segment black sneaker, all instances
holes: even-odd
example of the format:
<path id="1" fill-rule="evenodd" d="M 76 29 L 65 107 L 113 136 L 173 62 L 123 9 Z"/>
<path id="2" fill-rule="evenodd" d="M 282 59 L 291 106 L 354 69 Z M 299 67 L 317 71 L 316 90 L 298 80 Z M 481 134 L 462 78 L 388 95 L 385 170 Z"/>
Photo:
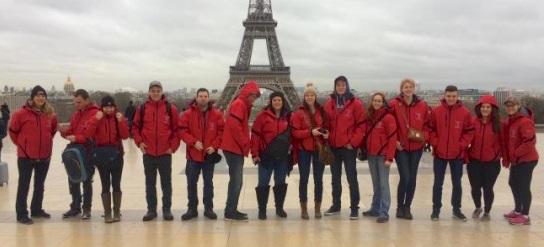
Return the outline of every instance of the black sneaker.
<path id="1" fill-rule="evenodd" d="M 366 211 L 362 212 L 362 215 L 366 217 L 378 217 L 379 215 L 378 213 L 371 210 Z"/>
<path id="2" fill-rule="evenodd" d="M 89 210 L 84 209 L 81 217 L 84 220 L 86 220 L 91 218 L 91 212 L 90 208 Z"/>
<path id="3" fill-rule="evenodd" d="M 431 215 L 431 219 L 434 221 L 438 221 L 439 219 L 440 211 L 438 210 L 433 210 L 432 214 Z"/>
<path id="4" fill-rule="evenodd" d="M 189 208 L 186 213 L 181 216 L 181 220 L 184 221 L 192 219 L 197 217 L 198 216 L 198 212 L 197 210 L 193 208 Z"/>
<path id="5" fill-rule="evenodd" d="M 244 222 L 248 221 L 248 220 L 247 216 L 244 216 L 236 212 L 234 213 L 225 213 L 225 221 L 239 221 Z"/>
<path id="6" fill-rule="evenodd" d="M 353 208 L 352 210 L 351 208 L 350 219 L 351 220 L 355 220 L 359 219 L 358 209 L 357 208 Z"/>
<path id="7" fill-rule="evenodd" d="M 20 224 L 30 225 L 34 223 L 32 219 L 31 220 L 28 216 L 24 216 L 22 217 L 17 219 L 17 222 L 22 223 Z"/>
<path id="8" fill-rule="evenodd" d="M 466 216 L 460 211 L 454 211 L 453 214 L 453 218 L 461 221 L 466 222 L 467 220 Z"/>
<path id="9" fill-rule="evenodd" d="M 40 210 L 40 211 L 32 213 L 31 212 L 31 217 L 36 218 L 51 218 L 51 215 L 45 212 L 44 210 Z"/>
<path id="10" fill-rule="evenodd" d="M 69 218 L 77 216 L 80 214 L 81 214 L 81 210 L 77 209 L 71 209 L 67 211 L 68 212 L 63 213 L 63 218 Z"/>
<path id="11" fill-rule="evenodd" d="M 175 218 L 174 217 L 172 213 L 171 210 L 167 209 L 169 210 L 163 210 L 163 219 L 167 221 L 171 221 Z"/>
<path id="12" fill-rule="evenodd" d="M 241 211 L 236 210 L 235 213 L 239 215 L 243 216 L 247 218 L 248 214 L 240 212 Z"/>
<path id="13" fill-rule="evenodd" d="M 341 213 L 340 212 L 340 207 L 332 206 L 328 209 L 328 210 L 324 212 L 325 217 L 326 216 L 329 216 L 337 214 Z"/>
<path id="14" fill-rule="evenodd" d="M 149 221 L 155 219 L 157 216 L 157 212 L 155 211 L 147 211 L 147 212 L 143 217 L 143 221 Z"/>
<path id="15" fill-rule="evenodd" d="M 216 220 L 217 218 L 217 214 L 212 210 L 214 209 L 209 208 L 207 209 L 205 209 L 204 214 L 205 217 L 212 220 Z"/>

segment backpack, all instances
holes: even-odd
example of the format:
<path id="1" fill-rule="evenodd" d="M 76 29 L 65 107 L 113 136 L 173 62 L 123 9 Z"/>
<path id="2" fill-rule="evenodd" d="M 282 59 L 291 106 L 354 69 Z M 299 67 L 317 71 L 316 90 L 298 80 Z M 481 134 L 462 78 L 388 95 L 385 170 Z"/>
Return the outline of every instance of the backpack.
<path id="1" fill-rule="evenodd" d="M 146 105 L 145 101 L 144 103 L 140 105 L 139 110 L 140 108 L 140 114 L 139 127 L 140 133 L 141 133 L 143 129 L 145 110 L 145 103 Z M 171 103 L 167 101 L 166 106 L 167 113 L 170 117 L 171 127 L 173 130 L 174 125 L 172 116 Z M 134 116 L 136 115 L 135 113 Z"/>
<path id="2" fill-rule="evenodd" d="M 69 144 L 66 149 L 62 153 L 62 162 L 63 162 L 70 181 L 74 183 L 79 183 L 85 181 L 87 177 L 86 171 L 84 166 L 85 148 L 85 144 Z"/>

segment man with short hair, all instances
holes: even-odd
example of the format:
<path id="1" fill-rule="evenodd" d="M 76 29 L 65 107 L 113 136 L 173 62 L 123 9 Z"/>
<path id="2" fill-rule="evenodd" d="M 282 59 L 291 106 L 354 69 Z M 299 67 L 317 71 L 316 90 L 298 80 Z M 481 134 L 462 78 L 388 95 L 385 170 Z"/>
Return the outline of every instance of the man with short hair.
<path id="1" fill-rule="evenodd" d="M 439 216 L 442 205 L 441 201 L 442 197 L 442 189 L 446 170 L 448 163 L 450 164 L 451 178 L 453 187 L 451 201 L 453 208 L 453 217 L 458 220 L 467 221 L 466 217 L 461 211 L 461 205 L 462 193 L 461 180 L 463 173 L 464 158 L 469 145 L 472 141 L 474 133 L 474 129 L 470 112 L 462 103 L 459 99 L 457 87 L 451 85 L 446 87 L 444 97 L 441 101 L 441 105 L 437 106 L 432 109 L 429 123 L 430 131 L 430 143 L 432 147 L 434 158 L 433 165 L 434 175 L 433 194 L 432 198 L 433 202 L 433 209 L 431 219 L 435 221 L 439 220 Z"/>
<path id="2" fill-rule="evenodd" d="M 190 108 L 184 112 L 180 118 L 179 133 L 180 138 L 186 143 L 186 157 L 187 161 L 186 166 L 185 173 L 187 177 L 188 203 L 188 209 L 186 213 L 182 215 L 182 220 L 189 220 L 198 216 L 197 205 L 198 207 L 197 184 L 201 171 L 204 182 L 203 202 L 205 207 L 204 216 L 210 219 L 217 219 L 217 215 L 213 210 L 213 198 L 214 194 L 213 185 L 213 178 L 215 162 L 214 158 L 221 157 L 217 153 L 221 143 L 224 125 L 223 115 L 218 110 L 214 109 L 213 104 L 209 99 L 209 94 L 208 90 L 204 88 L 199 88 L 196 97 L 190 104 Z"/>
<path id="3" fill-rule="evenodd" d="M 148 212 L 143 216 L 143 221 L 149 221 L 157 218 L 157 194 L 156 190 L 157 170 L 160 175 L 162 193 L 163 191 L 162 203 L 163 219 L 169 221 L 173 220 L 173 216 L 171 210 L 172 198 L 172 185 L 171 181 L 172 165 L 172 154 L 176 151 L 180 144 L 179 138 L 176 133 L 179 119 L 176 106 L 167 101 L 163 92 L 162 84 L 158 81 L 152 81 L 149 85 L 149 99 L 137 108 L 134 118 L 132 130 L 132 134 L 134 141 L 143 154 L 143 159 L 146 181 L 146 197 Z"/>
<path id="4" fill-rule="evenodd" d="M 88 157 L 90 146 L 87 139 L 85 137 L 85 132 L 89 123 L 89 119 L 95 116 L 100 109 L 94 104 L 90 103 L 89 99 L 89 95 L 87 91 L 83 89 L 79 89 L 74 92 L 74 96 L 73 100 L 76 110 L 72 115 L 70 121 L 69 126 L 64 125 L 58 127 L 62 137 L 70 141 L 67 147 L 73 147 L 78 148 L 82 151 L 87 178 L 83 183 L 83 210 L 82 219 L 89 219 L 91 215 L 92 197 L 93 193 L 92 186 L 93 177 L 95 170 L 94 166 L 89 161 Z M 75 183 L 69 180 L 69 187 L 72 198 L 69 210 L 63 214 L 63 218 L 75 217 L 81 213 L 81 208 L 82 198 L 80 184 L 79 182 Z"/>

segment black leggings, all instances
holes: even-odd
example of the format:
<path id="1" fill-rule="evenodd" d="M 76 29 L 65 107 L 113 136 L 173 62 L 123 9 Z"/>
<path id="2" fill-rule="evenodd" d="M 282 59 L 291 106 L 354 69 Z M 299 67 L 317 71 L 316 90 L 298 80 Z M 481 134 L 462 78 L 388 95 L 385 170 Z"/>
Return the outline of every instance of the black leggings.
<path id="1" fill-rule="evenodd" d="M 523 162 L 512 166 L 510 171 L 509 182 L 513 195 L 515 204 L 515 211 L 523 214 L 524 215 L 529 215 L 529 213 L 532 197 L 530 189 L 533 171 L 538 162 L 537 160 L 532 162 Z"/>
<path id="2" fill-rule="evenodd" d="M 484 203 L 485 203 L 484 211 L 489 214 L 494 200 L 494 195 L 493 188 L 501 169 L 500 161 L 483 162 L 481 161 L 473 160 L 468 163 L 467 168 L 468 177 L 471 185 L 472 190 L 472 197 L 476 208 L 481 208 L 481 204 L 482 190 L 483 190 Z"/>
<path id="3" fill-rule="evenodd" d="M 121 192 L 121 180 L 123 168 L 124 163 L 123 158 L 116 159 L 112 164 L 106 165 L 97 165 L 96 167 L 98 168 L 102 186 L 102 193 L 110 193 L 110 185 L 113 189 L 113 192 Z"/>

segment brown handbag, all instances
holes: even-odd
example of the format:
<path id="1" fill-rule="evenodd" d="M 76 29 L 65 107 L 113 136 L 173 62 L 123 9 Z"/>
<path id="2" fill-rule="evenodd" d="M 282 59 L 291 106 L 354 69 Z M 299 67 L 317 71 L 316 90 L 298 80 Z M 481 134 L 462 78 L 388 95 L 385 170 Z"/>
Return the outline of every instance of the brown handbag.
<path id="1" fill-rule="evenodd" d="M 425 139 L 424 132 L 411 127 L 409 125 L 408 119 L 405 112 L 403 111 L 402 111 L 404 116 L 408 131 L 407 138 L 412 141 L 420 143 L 425 143 Z"/>
<path id="2" fill-rule="evenodd" d="M 324 143 L 326 144 L 322 144 L 321 141 L 314 136 L 313 138 L 315 139 L 315 143 L 317 143 L 318 149 L 318 154 L 319 160 L 322 164 L 327 165 L 331 165 L 334 161 L 334 154 L 333 154 L 331 149 L 327 142 Z M 315 127 L 314 126 L 309 120 L 304 111 L 303 110 L 303 115 L 306 122 L 310 128 L 311 130 Z"/>

